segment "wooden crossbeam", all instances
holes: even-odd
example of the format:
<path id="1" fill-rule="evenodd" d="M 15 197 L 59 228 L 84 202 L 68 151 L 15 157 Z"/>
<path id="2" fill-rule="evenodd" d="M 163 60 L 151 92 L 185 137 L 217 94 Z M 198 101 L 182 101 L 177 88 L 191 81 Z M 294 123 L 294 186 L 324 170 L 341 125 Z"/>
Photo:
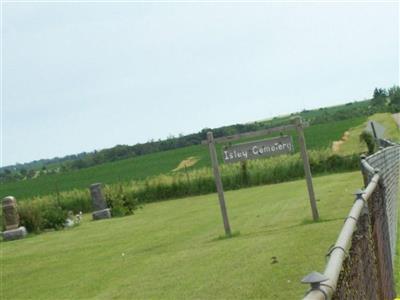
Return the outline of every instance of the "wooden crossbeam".
<path id="1" fill-rule="evenodd" d="M 247 138 L 261 136 L 267 135 L 276 132 L 282 132 L 286 131 L 295 130 L 297 125 L 291 124 L 288 125 L 285 125 L 261 130 L 252 132 L 241 133 L 223 137 L 215 138 L 214 137 L 214 142 L 217 143 L 221 143 L 233 141 L 243 138 Z M 309 123 L 302 123 L 302 127 L 304 128 L 309 127 Z M 208 140 L 203 140 L 202 143 L 204 145 L 209 143 Z"/>

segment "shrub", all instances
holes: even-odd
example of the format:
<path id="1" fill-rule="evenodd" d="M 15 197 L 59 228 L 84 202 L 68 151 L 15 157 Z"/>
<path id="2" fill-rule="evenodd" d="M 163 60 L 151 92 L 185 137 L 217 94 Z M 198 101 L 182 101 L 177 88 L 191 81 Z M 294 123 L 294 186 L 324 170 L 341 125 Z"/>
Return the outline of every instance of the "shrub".
<path id="1" fill-rule="evenodd" d="M 57 199 L 57 203 L 61 206 L 63 210 L 72 211 L 76 213 L 83 212 L 89 212 L 92 210 L 92 206 L 90 194 L 89 189 L 83 189 L 79 190 L 75 188 L 74 190 L 63 192 L 58 195 L 56 195 Z"/>
<path id="2" fill-rule="evenodd" d="M 59 206 L 55 204 L 52 204 L 48 205 L 42 206 L 41 212 L 42 216 L 42 228 L 45 229 L 53 229 L 58 230 L 63 228 L 67 217 L 67 211 L 64 210 Z"/>
<path id="3" fill-rule="evenodd" d="M 26 227 L 29 232 L 39 232 L 45 229 L 53 229 L 58 230 L 62 228 L 64 224 L 67 217 L 67 211 L 63 209 L 53 201 L 51 197 L 44 197 L 40 198 L 35 198 L 31 201 L 27 201 L 23 202 L 19 205 L 18 209 L 20 220 L 21 225 Z"/>
<path id="4" fill-rule="evenodd" d="M 122 216 L 129 215 L 133 214 L 138 207 L 138 201 L 133 191 L 129 190 L 129 186 L 124 187 L 121 183 L 117 185 L 109 185 L 105 186 L 104 191 L 105 198 L 108 206 L 111 210 L 113 216 Z"/>
<path id="5" fill-rule="evenodd" d="M 18 206 L 18 211 L 20 218 L 20 225 L 25 226 L 28 232 L 36 232 L 36 233 L 41 231 L 43 227 L 43 218 L 39 207 L 34 200 L 32 201 L 27 201 L 23 202 L 23 204 Z"/>
<path id="6" fill-rule="evenodd" d="M 372 154 L 375 152 L 376 148 L 376 143 L 374 138 L 371 133 L 367 132 L 368 131 L 363 131 L 360 135 L 360 140 L 361 142 L 365 142 L 367 146 L 368 150 L 368 155 Z"/>

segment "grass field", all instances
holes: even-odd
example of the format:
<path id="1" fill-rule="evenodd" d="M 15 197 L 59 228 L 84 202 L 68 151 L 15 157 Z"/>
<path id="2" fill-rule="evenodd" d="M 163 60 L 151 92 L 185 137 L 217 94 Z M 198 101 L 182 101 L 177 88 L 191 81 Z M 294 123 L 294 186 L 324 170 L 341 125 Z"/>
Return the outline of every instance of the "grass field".
<path id="1" fill-rule="evenodd" d="M 352 172 L 315 178 L 315 187 L 322 222 L 312 223 L 304 180 L 240 190 L 226 193 L 228 211 L 233 231 L 240 231 L 239 235 L 230 239 L 217 239 L 224 233 L 216 194 L 148 204 L 133 216 L 93 222 L 87 214 L 83 223 L 78 227 L 58 232 L 50 232 L 20 240 L 1 244 L 2 286 L 2 299 L 197 299 L 300 299 L 307 287 L 300 284 L 301 277 L 314 270 L 322 271 L 325 264 L 325 254 L 330 245 L 334 243 L 345 217 L 353 203 L 352 191 L 362 186 L 361 172 Z M 270 264 L 273 256 L 277 257 L 278 263 Z"/>
<path id="2" fill-rule="evenodd" d="M 109 184 L 123 181 L 143 179 L 147 177 L 162 174 L 167 174 L 177 167 L 181 161 L 194 156 L 200 160 L 193 166 L 189 169 L 200 168 L 206 166 L 210 166 L 210 161 L 207 147 L 203 144 L 189 147 L 146 155 L 133 158 L 100 165 L 89 168 L 52 175 L 47 175 L 41 176 L 36 179 L 0 184 L 0 197 L 11 195 L 16 197 L 20 200 L 27 197 L 50 194 L 59 191 L 64 191 L 76 188 L 87 188 L 91 183 L 98 182 Z M 324 149 L 330 147 L 333 141 L 338 140 L 342 137 L 343 133 L 350 128 L 355 127 L 365 122 L 367 118 L 356 118 L 348 120 L 317 125 L 306 128 L 305 133 L 308 149 Z M 295 148 L 298 149 L 297 144 L 297 136 L 293 131 L 291 134 L 295 143 Z M 218 145 L 217 154 L 221 156 L 221 149 L 222 145 Z"/>

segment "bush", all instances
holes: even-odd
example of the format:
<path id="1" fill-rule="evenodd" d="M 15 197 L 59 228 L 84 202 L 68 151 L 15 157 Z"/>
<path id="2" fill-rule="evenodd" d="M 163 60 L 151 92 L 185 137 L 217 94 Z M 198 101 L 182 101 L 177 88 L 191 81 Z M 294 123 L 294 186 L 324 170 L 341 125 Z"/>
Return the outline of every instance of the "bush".
<path id="1" fill-rule="evenodd" d="M 368 155 L 373 154 L 375 151 L 377 146 L 374 138 L 371 133 L 367 132 L 368 131 L 363 131 L 360 135 L 360 140 L 361 142 L 365 142 L 367 146 L 368 150 Z"/>
<path id="2" fill-rule="evenodd" d="M 57 230 L 62 229 L 66 220 L 67 216 L 67 211 L 63 209 L 50 199 L 51 198 L 35 198 L 31 201 L 27 201 L 23 202 L 18 206 L 18 210 L 20 218 L 20 224 L 25 227 L 30 232 L 35 232 L 37 233 L 45 229 L 53 229 Z"/>
<path id="3" fill-rule="evenodd" d="M 53 229 L 57 230 L 62 229 L 67 218 L 67 211 L 64 210 L 59 206 L 55 204 L 53 204 L 49 205 L 43 206 L 41 211 L 42 217 L 42 228 L 45 229 Z"/>
<path id="4" fill-rule="evenodd" d="M 20 225 L 25 226 L 28 232 L 36 232 L 36 233 L 41 231 L 43 227 L 43 218 L 39 207 L 33 199 L 32 201 L 27 201 L 22 203 L 24 204 L 18 206 L 18 211 L 20 218 Z"/>
<path id="5" fill-rule="evenodd" d="M 84 212 L 84 213 L 92 211 L 92 204 L 89 189 L 80 190 L 76 189 L 70 191 L 59 193 L 58 195 L 54 196 L 58 204 L 63 210 L 76 212 L 74 213 Z"/>
<path id="6" fill-rule="evenodd" d="M 246 163 L 224 164 L 220 166 L 223 185 L 225 190 L 232 190 L 250 186 L 275 183 L 302 178 L 304 175 L 303 163 L 298 153 L 293 155 L 282 156 L 259 160 L 247 161 Z M 181 173 L 175 173 L 169 176 L 163 175 L 148 179 L 134 191 L 136 196 L 140 202 L 150 202 L 168 199 L 215 192 L 216 190 L 214 179 L 210 168 L 205 168 L 192 171 L 187 174 Z M 355 170 L 359 168 L 359 155 L 341 156 L 334 154 L 329 150 L 322 151 L 309 151 L 311 169 L 313 174 L 318 174 L 332 172 L 337 172 Z"/>
<path id="7" fill-rule="evenodd" d="M 129 215 L 133 214 L 138 207 L 138 202 L 136 197 L 133 191 L 129 190 L 129 186 L 124 187 L 121 183 L 117 185 L 109 185 L 104 188 L 104 193 L 106 201 L 108 206 L 111 210 L 113 216 L 122 216 Z"/>

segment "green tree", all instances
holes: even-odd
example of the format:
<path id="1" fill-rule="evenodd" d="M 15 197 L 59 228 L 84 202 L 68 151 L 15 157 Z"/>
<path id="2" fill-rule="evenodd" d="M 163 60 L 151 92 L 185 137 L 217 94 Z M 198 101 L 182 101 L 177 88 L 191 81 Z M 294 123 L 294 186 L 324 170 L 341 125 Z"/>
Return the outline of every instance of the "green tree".
<path id="1" fill-rule="evenodd" d="M 387 93 L 385 89 L 379 88 L 375 88 L 374 91 L 373 95 L 372 104 L 375 106 L 381 106 L 385 105 L 387 96 Z"/>
<path id="2" fill-rule="evenodd" d="M 33 178 L 34 177 L 36 173 L 33 169 L 29 169 L 27 173 L 27 177 L 29 178 Z"/>
<path id="3" fill-rule="evenodd" d="M 388 92 L 388 95 L 390 99 L 391 104 L 394 105 L 400 105 L 400 87 L 398 86 L 394 86 L 390 88 Z"/>
<path id="4" fill-rule="evenodd" d="M 22 176 L 25 177 L 27 174 L 27 170 L 25 168 L 21 168 L 23 169 L 19 169 L 21 170 L 19 171 Z"/>

